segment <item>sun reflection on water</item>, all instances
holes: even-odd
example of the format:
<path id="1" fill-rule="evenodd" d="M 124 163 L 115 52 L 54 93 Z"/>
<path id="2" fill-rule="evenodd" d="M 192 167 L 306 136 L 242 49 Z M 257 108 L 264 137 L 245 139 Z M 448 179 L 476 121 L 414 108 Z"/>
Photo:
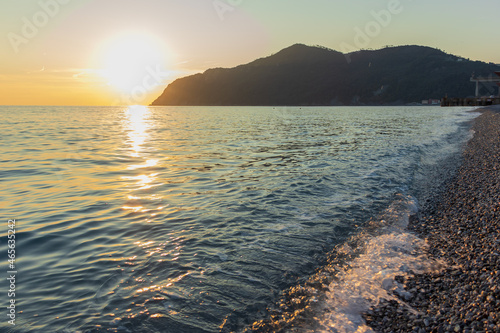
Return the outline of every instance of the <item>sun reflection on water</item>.
<path id="1" fill-rule="evenodd" d="M 162 185 L 163 170 L 165 157 L 161 154 L 151 151 L 151 142 L 154 126 L 152 110 L 144 106 L 131 106 L 124 111 L 123 127 L 127 137 L 125 144 L 132 162 L 127 165 L 121 178 L 125 183 L 128 190 L 125 197 L 125 201 L 121 208 L 131 214 L 138 217 L 134 223 L 146 224 L 153 223 L 158 223 L 165 220 L 162 216 L 168 215 L 170 210 L 174 212 L 180 210 L 162 201 L 169 195 L 164 192 L 152 189 Z M 127 260 L 123 265 L 132 266 L 140 266 L 152 261 L 162 263 L 174 262 L 181 258 L 183 251 L 183 239 L 179 237 L 175 238 L 171 236 L 170 239 L 160 242 L 149 239 L 137 240 L 134 244 L 141 252 L 138 258 L 142 259 Z M 135 294 L 138 298 L 139 294 L 145 302 L 135 305 L 145 308 L 139 313 L 149 313 L 145 303 L 161 294 L 169 295 L 170 291 L 185 278 L 194 272 L 189 271 L 167 279 L 160 276 L 145 275 L 136 277 Z M 167 304 L 166 309 L 171 316 L 176 313 Z M 152 314 L 153 318 L 166 315 L 157 312 Z"/>
<path id="2" fill-rule="evenodd" d="M 126 142 L 130 147 L 130 156 L 134 158 L 135 163 L 128 166 L 127 171 L 132 172 L 136 170 L 140 172 L 143 169 L 157 166 L 160 160 L 156 159 L 148 158 L 145 151 L 150 136 L 149 132 L 152 125 L 151 118 L 151 111 L 147 106 L 135 105 L 127 108 L 124 112 L 125 117 L 124 122 L 124 129 L 128 135 L 128 139 Z M 133 183 L 130 190 L 132 192 L 149 189 L 154 186 L 158 185 L 156 179 L 159 173 L 148 173 L 144 170 L 144 172 L 138 173 L 130 173 L 130 175 L 120 177 Z M 144 199 L 146 198 L 130 193 L 127 197 L 129 201 L 121 208 L 135 212 L 148 212 L 152 209 L 147 209 L 141 204 L 132 201 Z"/>
<path id="3" fill-rule="evenodd" d="M 128 168 L 128 170 L 132 170 L 144 168 L 153 167 L 157 165 L 159 161 L 156 159 L 149 159 L 143 164 L 134 165 L 130 165 Z"/>
<path id="4" fill-rule="evenodd" d="M 128 120 L 128 129 L 129 139 L 132 146 L 133 151 L 131 155 L 134 157 L 139 157 L 142 146 L 148 137 L 147 132 L 150 126 L 148 120 L 150 114 L 149 110 L 146 106 L 136 105 L 127 108 L 126 113 Z"/>
<path id="5" fill-rule="evenodd" d="M 137 180 L 136 184 L 141 186 L 140 187 L 139 189 L 147 189 L 153 187 L 153 183 L 155 179 L 158 174 L 157 173 L 153 173 L 148 175 L 144 174 L 139 175 L 135 176 L 123 176 L 122 179 L 131 180 Z"/>

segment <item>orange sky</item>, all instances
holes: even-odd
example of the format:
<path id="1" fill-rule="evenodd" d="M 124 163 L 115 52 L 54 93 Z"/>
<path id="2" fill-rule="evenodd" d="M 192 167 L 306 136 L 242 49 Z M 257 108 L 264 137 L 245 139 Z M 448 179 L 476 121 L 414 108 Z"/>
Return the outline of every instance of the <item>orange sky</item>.
<path id="1" fill-rule="evenodd" d="M 500 4 L 497 0 L 453 1 L 453 15 L 449 15 L 449 2 L 424 0 L 368 0 L 361 3 L 336 0 L 318 0 L 313 3 L 296 0 L 170 0 L 25 0 L 3 2 L 0 14 L 0 31 L 4 37 L 0 41 L 0 105 L 112 105 L 149 104 L 176 78 L 214 67 L 232 67 L 273 53 L 295 43 L 324 46 L 338 50 L 351 50 L 363 48 L 378 48 L 388 45 L 417 44 L 440 48 L 447 52 L 476 60 L 500 63 L 500 44 L 492 42 L 500 40 L 500 30 L 497 26 L 497 14 L 500 10 Z M 359 31 L 369 31 L 369 38 L 358 38 Z"/>

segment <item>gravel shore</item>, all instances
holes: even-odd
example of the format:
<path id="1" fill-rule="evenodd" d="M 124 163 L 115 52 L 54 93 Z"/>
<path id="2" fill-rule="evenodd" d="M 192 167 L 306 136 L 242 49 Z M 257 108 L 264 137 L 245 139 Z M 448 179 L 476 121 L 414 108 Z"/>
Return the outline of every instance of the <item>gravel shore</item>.
<path id="1" fill-rule="evenodd" d="M 368 311 L 363 317 L 375 332 L 500 332 L 500 106 L 481 109 L 482 115 L 475 119 L 473 127 L 474 135 L 465 148 L 462 163 L 457 172 L 438 199 L 425 203 L 421 212 L 410 221 L 409 230 L 426 239 L 429 245 L 430 256 L 443 260 L 449 265 L 441 273 L 414 275 L 407 278 L 399 277 L 396 280 L 404 285 L 407 292 L 401 297 L 403 302 L 387 301 Z"/>

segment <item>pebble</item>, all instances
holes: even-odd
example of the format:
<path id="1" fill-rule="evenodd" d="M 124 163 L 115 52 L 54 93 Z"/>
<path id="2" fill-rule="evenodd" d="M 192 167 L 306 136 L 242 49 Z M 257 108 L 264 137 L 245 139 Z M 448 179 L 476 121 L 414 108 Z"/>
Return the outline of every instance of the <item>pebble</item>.
<path id="1" fill-rule="evenodd" d="M 369 326 L 376 332 L 500 332 L 500 258 L 498 251 L 500 240 L 500 106 L 483 108 L 482 115 L 475 119 L 473 129 L 475 133 L 464 149 L 462 163 L 451 181 L 447 183 L 440 196 L 427 201 L 417 217 L 410 220 L 409 230 L 425 238 L 429 246 L 429 255 L 447 261 L 448 267 L 439 273 L 410 275 L 409 277 L 397 277 L 397 281 L 403 287 L 395 289 L 395 295 L 410 307 L 412 311 L 394 301 L 383 301 L 364 316 Z"/>

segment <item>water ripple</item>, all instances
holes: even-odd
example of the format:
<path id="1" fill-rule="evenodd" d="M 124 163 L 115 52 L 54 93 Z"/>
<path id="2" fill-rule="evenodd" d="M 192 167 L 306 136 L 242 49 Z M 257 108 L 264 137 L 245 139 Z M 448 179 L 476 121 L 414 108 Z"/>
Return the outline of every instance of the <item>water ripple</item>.
<path id="1" fill-rule="evenodd" d="M 19 274 L 18 315 L 18 332 L 97 332 L 112 331 L 135 332 L 161 332 L 167 329 L 177 332 L 219 332 L 222 324 L 240 331 L 276 300 L 282 290 L 306 279 L 324 262 L 327 252 L 363 228 L 364 223 L 388 206 L 395 193 L 404 193 L 416 188 L 426 169 L 437 165 L 442 157 L 458 151 L 463 138 L 460 124 L 471 118 L 460 109 L 449 108 L 438 113 L 428 108 L 237 108 L 2 107 L 2 130 L 9 132 L 1 147 L 2 210 L 9 219 L 16 219 Z"/>

